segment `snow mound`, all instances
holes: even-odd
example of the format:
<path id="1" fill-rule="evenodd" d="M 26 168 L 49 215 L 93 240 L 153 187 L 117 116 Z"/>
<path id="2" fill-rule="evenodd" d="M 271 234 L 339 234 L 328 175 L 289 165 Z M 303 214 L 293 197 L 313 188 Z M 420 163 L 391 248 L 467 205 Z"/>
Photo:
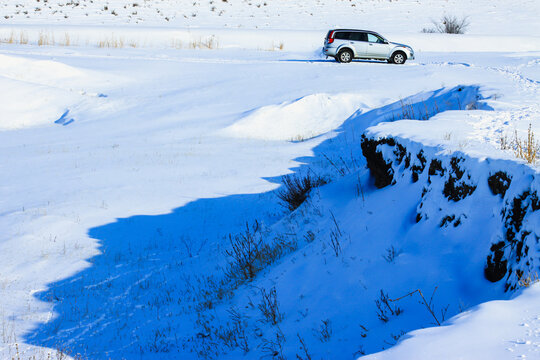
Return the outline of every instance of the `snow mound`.
<path id="1" fill-rule="evenodd" d="M 315 137 L 338 127 L 357 110 L 366 108 L 362 96 L 355 94 L 344 94 L 330 95 L 322 93 L 306 96 L 290 102 L 286 102 L 276 105 L 264 106 L 249 113 L 243 118 L 225 129 L 225 134 L 235 137 L 251 138 L 267 140 L 288 140 L 299 141 Z"/>
<path id="2" fill-rule="evenodd" d="M 50 124 L 59 119 L 66 110 L 80 107 L 82 102 L 91 98 L 97 98 L 103 96 L 100 92 L 111 81 L 104 77 L 98 72 L 90 70 L 83 70 L 52 60 L 35 60 L 14 56 L 0 55 L 0 88 L 9 90 L 2 93 L 0 100 L 0 109 L 2 109 L 2 115 L 0 119 L 0 131 L 19 129 Z M 21 99 L 24 99 L 24 106 L 21 106 Z"/>
<path id="3" fill-rule="evenodd" d="M 98 85 L 102 85 L 108 83 L 98 72 L 91 70 L 82 70 L 63 63 L 58 61 L 50 60 L 37 60 L 0 54 L 0 76 L 14 80 L 49 86 L 59 88 L 69 89 L 78 87 L 77 85 L 83 82 Z"/>

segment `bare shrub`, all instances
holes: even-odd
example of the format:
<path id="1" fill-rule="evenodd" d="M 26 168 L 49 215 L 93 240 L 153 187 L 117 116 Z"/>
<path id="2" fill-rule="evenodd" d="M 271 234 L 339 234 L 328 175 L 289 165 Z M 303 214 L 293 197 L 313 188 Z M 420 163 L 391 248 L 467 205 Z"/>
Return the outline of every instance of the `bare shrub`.
<path id="1" fill-rule="evenodd" d="M 448 309 L 448 305 L 447 307 L 441 309 L 441 315 L 440 321 L 435 314 L 433 300 L 433 298 L 438 287 L 435 288 L 431 296 L 429 301 L 426 300 L 421 290 L 417 289 L 405 295 L 393 300 L 386 297 L 387 301 L 394 302 L 398 301 L 406 297 L 411 296 L 417 292 L 421 298 L 422 302 L 421 302 L 434 319 L 436 324 L 440 326 L 445 319 L 446 314 Z M 381 292 L 382 295 L 382 289 Z"/>
<path id="2" fill-rule="evenodd" d="M 267 291 L 264 288 L 260 289 L 261 299 L 261 303 L 259 303 L 258 307 L 265 321 L 273 325 L 279 324 L 283 318 L 283 314 L 280 312 L 276 289 L 274 287 Z"/>
<path id="3" fill-rule="evenodd" d="M 277 192 L 278 199 L 281 199 L 288 210 L 293 211 L 299 207 L 307 198 L 311 190 L 316 187 L 326 184 L 325 180 L 308 172 L 308 173 L 303 176 L 288 175 L 283 177 L 283 183 L 284 189 Z"/>
<path id="4" fill-rule="evenodd" d="M 297 239 L 293 236 L 288 238 L 279 234 L 274 240 L 271 244 L 264 244 L 260 252 L 258 259 L 260 262 L 260 267 L 263 268 L 271 264 L 283 256 L 291 252 L 296 250 L 298 246 Z"/>
<path id="5" fill-rule="evenodd" d="M 320 341 L 323 342 L 328 342 L 332 336 L 332 332 L 331 321 L 328 319 L 320 321 L 322 322 L 322 323 L 317 331 L 317 335 Z"/>
<path id="6" fill-rule="evenodd" d="M 229 235 L 229 241 L 231 246 L 231 250 L 226 250 L 225 254 L 229 257 L 230 261 L 229 277 L 239 277 L 243 280 L 248 280 L 253 279 L 258 271 L 257 263 L 261 256 L 262 242 L 262 237 L 258 234 L 259 228 L 259 224 L 256 220 L 254 226 L 251 228 L 247 222 L 245 232 L 239 234 L 235 236 Z"/>
<path id="7" fill-rule="evenodd" d="M 343 236 L 343 234 L 336 219 L 334 215 L 331 211 L 331 215 L 333 222 L 334 226 L 330 233 L 330 246 L 334 252 L 335 256 L 338 257 L 342 251 L 341 246 L 341 239 Z"/>
<path id="8" fill-rule="evenodd" d="M 301 346 L 300 347 L 304 355 L 302 356 L 296 354 L 296 358 L 299 360 L 312 360 L 311 354 L 309 352 L 306 344 L 304 339 L 303 339 L 299 333 L 297 333 L 297 336 L 299 340 Z"/>
<path id="9" fill-rule="evenodd" d="M 389 247 L 391 248 L 386 249 L 386 254 L 381 256 L 389 263 L 394 263 L 396 257 L 400 255 L 401 254 L 401 250 L 396 250 L 394 246 Z"/>
<path id="10" fill-rule="evenodd" d="M 381 288 L 379 296 L 379 299 L 375 300 L 375 302 L 377 309 L 377 316 L 381 321 L 385 322 L 385 323 L 389 321 L 389 315 L 393 315 L 396 316 L 400 315 L 403 311 L 399 307 L 390 305 L 390 302 L 396 300 L 390 300 L 388 294 L 385 294 Z M 398 300 L 400 299 L 395 299 Z"/>
<path id="11" fill-rule="evenodd" d="M 260 346 L 262 351 L 265 355 L 261 358 L 270 358 L 278 360 L 285 360 L 283 353 L 283 344 L 285 341 L 285 337 L 281 330 L 278 328 L 274 338 L 268 339 L 262 339 L 262 342 Z"/>
<path id="12" fill-rule="evenodd" d="M 229 241 L 232 249 L 224 251 L 229 260 L 229 266 L 225 274 L 228 281 L 236 282 L 236 284 L 251 280 L 255 277 L 257 273 L 283 256 L 297 249 L 297 241 L 295 237 L 289 238 L 282 236 L 278 236 L 269 244 L 264 244 L 259 223 L 256 220 L 254 225 L 250 227 L 246 222 L 246 227 L 244 232 L 234 236 L 229 235 Z"/>
<path id="13" fill-rule="evenodd" d="M 464 34 L 470 24 L 467 16 L 462 18 L 458 18 L 452 15 L 443 15 L 439 21 L 431 20 L 435 28 L 426 28 L 422 29 L 422 33 L 436 33 L 459 34 Z"/>
<path id="14" fill-rule="evenodd" d="M 246 333 L 247 322 L 242 317 L 240 313 L 233 308 L 228 310 L 228 312 L 233 324 L 227 323 L 226 327 L 220 327 L 212 333 L 210 328 L 209 336 L 214 336 L 222 342 L 227 347 L 232 350 L 239 348 L 246 354 L 250 351 L 248 337 Z"/>

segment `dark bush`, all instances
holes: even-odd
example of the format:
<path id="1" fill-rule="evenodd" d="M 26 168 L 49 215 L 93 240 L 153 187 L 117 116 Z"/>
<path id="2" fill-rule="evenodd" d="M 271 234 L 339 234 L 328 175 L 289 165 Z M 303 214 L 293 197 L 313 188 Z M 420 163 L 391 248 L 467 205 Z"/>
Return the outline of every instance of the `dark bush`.
<path id="1" fill-rule="evenodd" d="M 296 239 L 289 240 L 283 237 L 277 237 L 270 243 L 264 243 L 259 224 L 256 220 L 254 224 L 251 228 L 247 222 L 245 232 L 233 236 L 229 234 L 230 250 L 225 251 L 229 265 L 225 272 L 226 283 L 232 283 L 236 286 L 247 281 L 251 281 L 259 272 L 283 256 L 297 249 L 297 243 Z"/>
<path id="2" fill-rule="evenodd" d="M 492 282 L 496 282 L 502 279 L 505 275 L 507 271 L 507 260 L 503 260 L 504 251 L 505 243 L 502 241 L 492 245 L 490 250 L 493 254 L 488 255 L 486 265 L 484 270 L 485 278 Z"/>
<path id="3" fill-rule="evenodd" d="M 387 144 L 391 146 L 395 146 L 395 141 L 391 138 L 385 138 L 377 140 L 369 139 L 364 135 L 362 135 L 362 141 L 361 146 L 363 155 L 366 159 L 368 168 L 375 181 L 374 181 L 376 188 L 382 188 L 391 184 L 393 180 L 393 171 L 390 163 L 386 162 L 381 152 L 377 150 L 378 145 Z"/>
<path id="4" fill-rule="evenodd" d="M 305 176 L 283 176 L 283 183 L 284 189 L 278 191 L 277 196 L 281 199 L 288 210 L 293 211 L 299 207 L 307 198 L 310 191 L 314 188 L 326 184 L 325 180 L 319 177 L 315 176 L 308 172 Z"/>
<path id="5" fill-rule="evenodd" d="M 501 194 L 503 198 L 506 192 L 509 187 L 511 183 L 511 178 L 506 172 L 499 171 L 492 175 L 488 179 L 488 185 L 490 189 L 495 196 Z"/>
<path id="6" fill-rule="evenodd" d="M 439 175 L 441 176 L 444 175 L 444 169 L 443 169 L 441 161 L 436 159 L 433 159 L 430 164 L 429 168 L 428 173 L 430 176 Z"/>
<path id="7" fill-rule="evenodd" d="M 262 247 L 262 238 L 259 233 L 259 223 L 255 222 L 254 226 L 250 227 L 246 222 L 246 229 L 244 233 L 241 233 L 235 236 L 229 235 L 229 241 L 231 246 L 231 250 L 226 250 L 224 254 L 228 255 L 230 268 L 228 274 L 230 278 L 237 278 L 240 280 L 246 280 L 253 279 L 258 271 L 260 270 L 260 262 Z"/>
<path id="8" fill-rule="evenodd" d="M 459 167 L 459 163 L 464 160 L 453 157 L 450 162 L 451 168 L 449 175 L 449 177 L 444 186 L 443 193 L 448 199 L 456 202 L 461 200 L 472 194 L 476 190 L 476 186 L 472 184 L 465 182 L 464 178 L 465 171 Z"/>
<path id="9" fill-rule="evenodd" d="M 425 170 L 426 162 L 427 164 L 427 159 L 425 158 L 423 150 L 420 150 L 420 151 L 416 156 L 418 160 L 420 163 L 420 165 L 415 165 L 411 166 L 412 176 L 412 180 L 413 182 L 417 182 L 419 178 L 419 175 Z"/>
<path id="10" fill-rule="evenodd" d="M 441 227 L 441 228 L 446 226 L 450 223 L 451 223 L 455 220 L 456 216 L 454 215 L 446 215 L 441 221 L 440 225 L 438 226 Z"/>

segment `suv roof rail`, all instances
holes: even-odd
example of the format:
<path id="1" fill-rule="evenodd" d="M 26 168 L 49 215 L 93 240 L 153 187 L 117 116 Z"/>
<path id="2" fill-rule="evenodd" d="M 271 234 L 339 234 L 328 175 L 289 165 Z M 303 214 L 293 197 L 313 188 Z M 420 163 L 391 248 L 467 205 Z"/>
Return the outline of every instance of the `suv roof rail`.
<path id="1" fill-rule="evenodd" d="M 329 31 L 343 31 L 360 32 L 364 32 L 371 33 L 379 35 L 377 32 L 371 30 L 355 29 L 333 29 Z"/>

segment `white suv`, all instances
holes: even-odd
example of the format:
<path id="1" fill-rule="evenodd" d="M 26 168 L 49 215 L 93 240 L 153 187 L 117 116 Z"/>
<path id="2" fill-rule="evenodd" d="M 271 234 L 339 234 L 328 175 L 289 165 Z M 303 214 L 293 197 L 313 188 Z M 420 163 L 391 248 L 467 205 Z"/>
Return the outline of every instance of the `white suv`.
<path id="1" fill-rule="evenodd" d="M 329 31 L 325 39 L 323 51 L 326 56 L 334 57 L 339 62 L 348 63 L 355 59 L 370 59 L 385 60 L 391 63 L 398 64 L 404 64 L 407 59 L 414 59 L 414 50 L 409 46 L 390 42 L 378 33 L 370 31 L 349 29 L 336 29 Z"/>

